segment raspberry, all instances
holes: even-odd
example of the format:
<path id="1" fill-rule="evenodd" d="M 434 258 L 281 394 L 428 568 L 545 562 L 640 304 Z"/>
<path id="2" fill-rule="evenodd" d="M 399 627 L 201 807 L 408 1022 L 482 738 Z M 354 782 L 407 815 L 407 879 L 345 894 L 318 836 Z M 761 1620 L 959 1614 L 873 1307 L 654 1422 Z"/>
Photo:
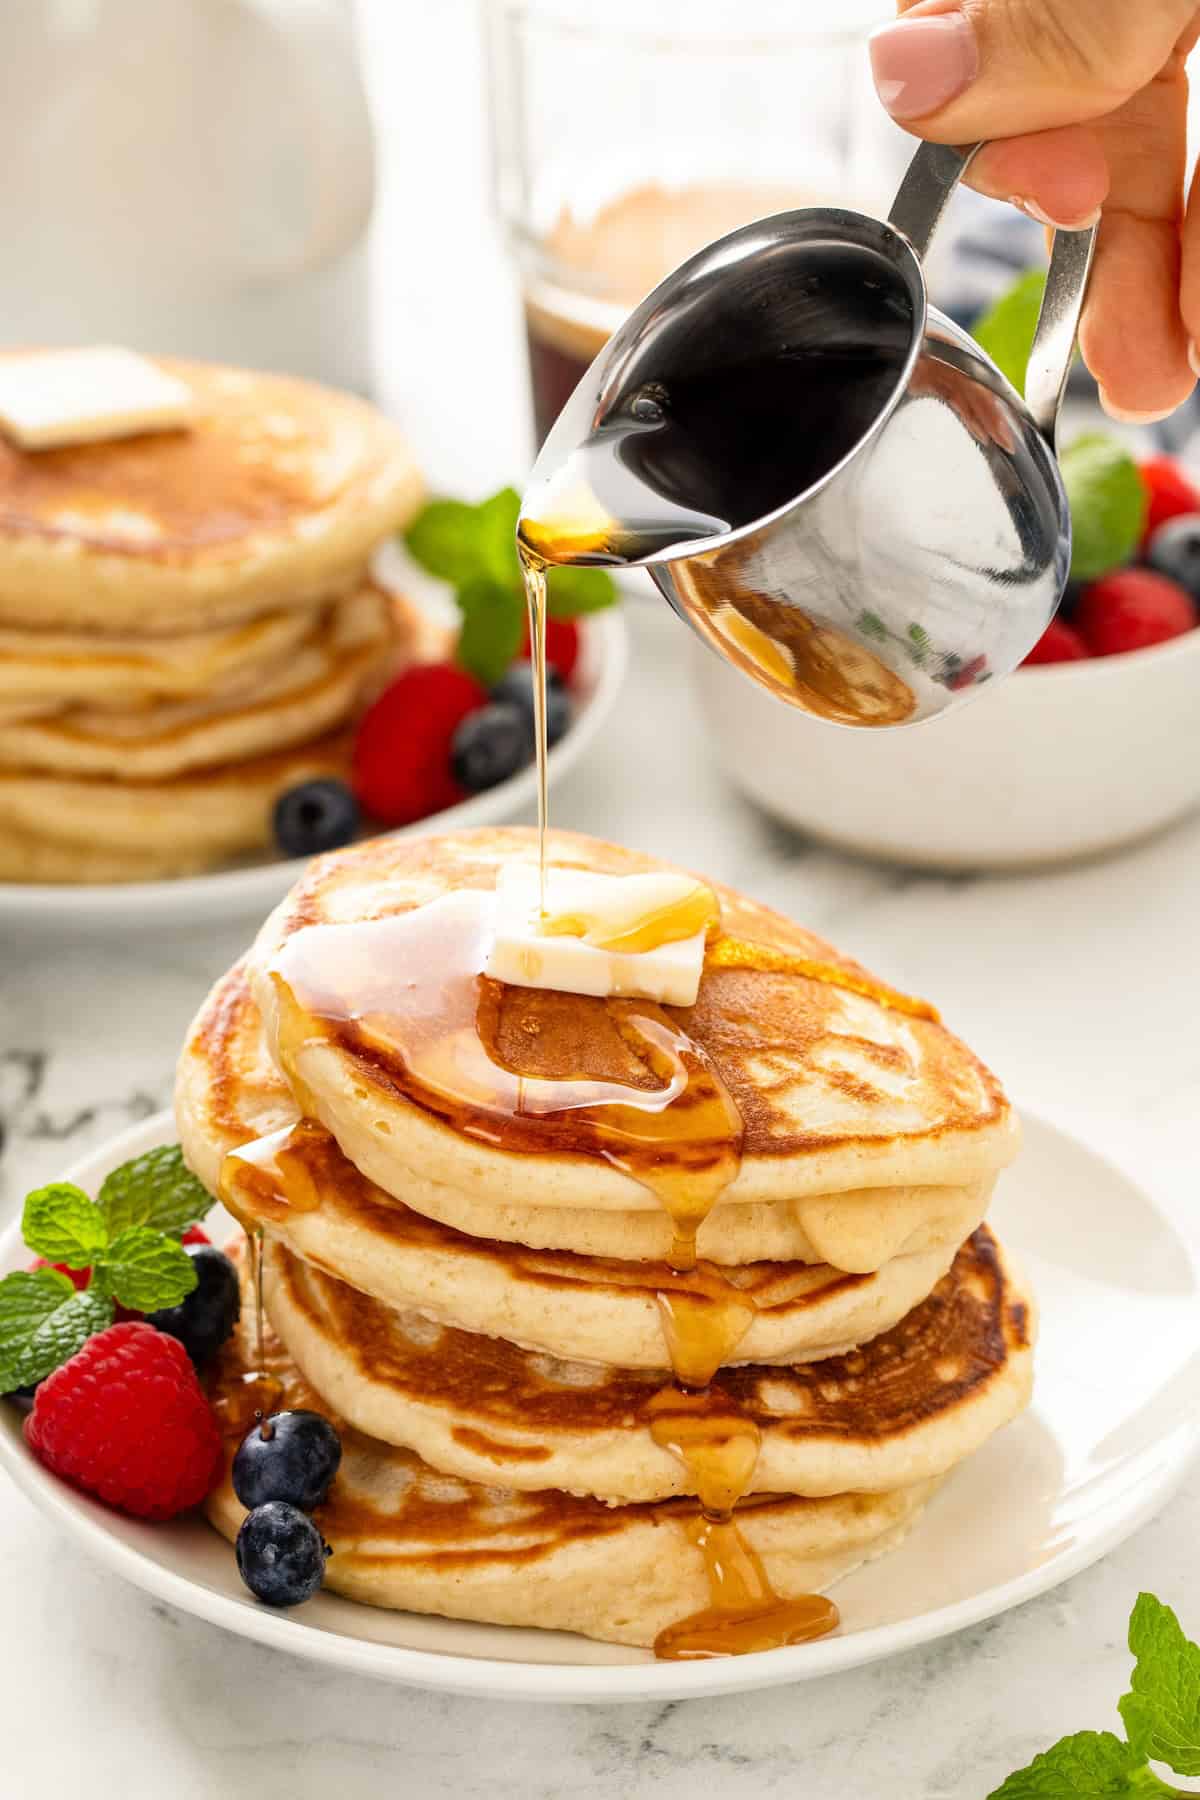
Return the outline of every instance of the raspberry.
<path id="1" fill-rule="evenodd" d="M 1153 571 L 1140 568 L 1120 569 L 1091 583 L 1080 597 L 1073 624 L 1094 657 L 1120 654 L 1149 647 L 1190 631 L 1197 625 L 1197 607 L 1188 594 L 1174 582 Z"/>
<path id="2" fill-rule="evenodd" d="M 577 662 L 580 651 L 579 627 L 575 620 L 548 618 L 546 622 L 546 658 L 548 667 L 557 670 L 564 681 L 569 681 Z M 527 660 L 532 659 L 527 631 L 522 650 L 522 657 Z"/>
<path id="3" fill-rule="evenodd" d="M 120 1510 L 147 1519 L 164 1520 L 200 1502 L 215 1484 L 224 1462 L 219 1428 L 183 1345 L 143 1322 L 116 1324 L 90 1338 L 81 1350 L 41 1383 L 24 1429 L 32 1453 L 58 1476 Z"/>
<path id="4" fill-rule="evenodd" d="M 91 1279 L 91 1268 L 73 1269 L 65 1264 L 51 1264 L 46 1259 L 38 1257 L 29 1267 L 31 1272 L 48 1267 L 53 1268 L 68 1278 L 77 1291 L 83 1291 L 88 1287 Z"/>
<path id="5" fill-rule="evenodd" d="M 211 1240 L 204 1230 L 198 1225 L 192 1224 L 182 1235 L 181 1242 L 183 1246 L 198 1244 L 210 1245 Z"/>
<path id="6" fill-rule="evenodd" d="M 1171 457 L 1161 456 L 1142 462 L 1139 467 L 1148 496 L 1148 506 L 1143 528 L 1142 544 L 1146 544 L 1157 528 L 1167 520 L 1182 514 L 1200 511 L 1200 493 L 1177 463 Z"/>
<path id="7" fill-rule="evenodd" d="M 1089 651 L 1078 631 L 1071 625 L 1056 617 L 1050 623 L 1041 637 L 1024 659 L 1024 665 L 1053 664 L 1089 658 Z"/>
<path id="8" fill-rule="evenodd" d="M 487 692 L 468 672 L 449 664 L 426 664 L 406 669 L 376 700 L 360 722 L 354 748 L 352 786 L 361 806 L 384 825 L 405 825 L 452 805 L 466 797 L 450 769 L 451 742 L 461 719 L 486 704 Z"/>

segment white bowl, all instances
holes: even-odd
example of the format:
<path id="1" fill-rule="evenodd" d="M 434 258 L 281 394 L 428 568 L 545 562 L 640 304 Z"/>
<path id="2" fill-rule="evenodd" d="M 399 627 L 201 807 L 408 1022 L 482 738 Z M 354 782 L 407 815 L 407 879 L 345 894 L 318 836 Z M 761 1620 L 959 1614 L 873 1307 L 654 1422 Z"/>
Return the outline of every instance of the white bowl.
<path id="1" fill-rule="evenodd" d="M 1022 669 L 947 716 L 908 729 L 874 731 L 823 724 L 775 700 L 698 642 L 693 647 L 693 679 L 720 759 L 729 775 L 749 796 L 787 824 L 859 853 L 912 865 L 954 869 L 1009 869 L 1045 865 L 1113 850 L 1167 826 L 1200 803 L 1200 630 L 1156 647 L 1116 657 Z"/>

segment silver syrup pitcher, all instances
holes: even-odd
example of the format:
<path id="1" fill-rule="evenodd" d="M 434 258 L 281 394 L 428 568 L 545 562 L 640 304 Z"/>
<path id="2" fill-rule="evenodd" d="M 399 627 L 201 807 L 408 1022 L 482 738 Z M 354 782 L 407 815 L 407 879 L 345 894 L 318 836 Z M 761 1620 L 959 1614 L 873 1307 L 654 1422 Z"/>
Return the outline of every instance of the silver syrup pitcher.
<path id="1" fill-rule="evenodd" d="M 891 390 L 850 449 L 798 495 L 739 528 L 675 543 L 626 560 L 646 568 L 675 611 L 727 660 L 789 704 L 838 723 L 878 727 L 911 724 L 934 716 L 1014 670 L 1051 619 L 1068 577 L 1071 538 L 1068 506 L 1055 454 L 1055 430 L 1094 250 L 1095 229 L 1056 233 L 1022 399 L 977 343 L 928 302 L 922 260 L 953 191 L 976 150 L 921 144 L 904 178 L 887 222 L 838 208 L 810 208 L 776 215 L 739 228 L 687 260 L 636 307 L 589 369 L 539 454 L 526 494 L 523 516 L 538 520 L 576 454 L 647 390 L 682 377 L 695 383 L 740 345 L 843 349 L 863 330 L 864 310 L 853 303 L 858 286 L 901 332 Z"/>

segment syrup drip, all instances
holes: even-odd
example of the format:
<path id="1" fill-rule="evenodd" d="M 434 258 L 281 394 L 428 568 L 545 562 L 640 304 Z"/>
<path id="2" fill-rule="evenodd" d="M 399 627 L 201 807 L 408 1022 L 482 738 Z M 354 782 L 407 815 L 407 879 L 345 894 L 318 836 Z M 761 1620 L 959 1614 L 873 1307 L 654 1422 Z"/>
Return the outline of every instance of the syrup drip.
<path id="1" fill-rule="evenodd" d="M 519 541 L 518 548 L 526 597 L 532 673 L 538 806 L 539 910 L 545 916 L 545 852 L 547 820 L 546 632 L 547 587 L 546 564 L 534 550 Z"/>
<path id="2" fill-rule="evenodd" d="M 940 1022 L 937 1010 L 926 1001 L 903 993 L 836 965 L 799 956 L 759 943 L 721 934 L 706 946 L 705 969 L 728 969 L 801 976 L 869 998 L 885 1009 L 935 1023 Z"/>

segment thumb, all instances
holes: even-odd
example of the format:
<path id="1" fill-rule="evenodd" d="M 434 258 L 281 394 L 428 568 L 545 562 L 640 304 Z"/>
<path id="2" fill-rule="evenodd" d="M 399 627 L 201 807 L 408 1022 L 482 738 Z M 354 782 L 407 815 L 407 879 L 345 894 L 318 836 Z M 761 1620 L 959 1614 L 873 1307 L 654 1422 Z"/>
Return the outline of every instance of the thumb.
<path id="1" fill-rule="evenodd" d="M 1189 48 L 1197 0 L 997 0 L 919 0 L 897 21 L 879 28 L 870 40 L 872 73 L 881 100 L 894 119 L 933 141 L 962 142 L 1015 135 L 1095 119 L 1116 109 L 1160 71 L 1186 32 Z"/>

